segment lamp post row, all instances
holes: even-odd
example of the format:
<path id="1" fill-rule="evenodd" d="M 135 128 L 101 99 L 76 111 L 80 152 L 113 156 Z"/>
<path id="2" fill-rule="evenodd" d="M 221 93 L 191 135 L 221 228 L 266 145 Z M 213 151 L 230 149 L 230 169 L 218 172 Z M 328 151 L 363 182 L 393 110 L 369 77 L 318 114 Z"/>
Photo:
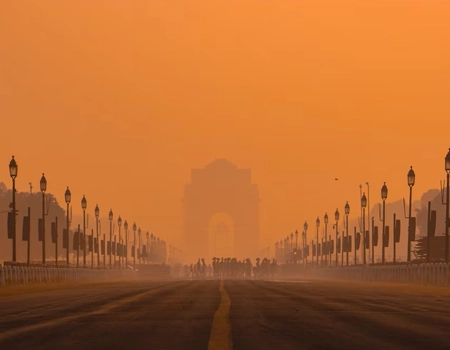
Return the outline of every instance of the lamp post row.
<path id="1" fill-rule="evenodd" d="M 13 155 L 9 165 L 9 171 L 12 182 L 12 189 L 11 218 L 12 258 L 13 263 L 17 262 L 17 247 L 16 218 L 17 214 L 16 205 L 16 190 L 15 183 L 18 173 L 18 165 Z M 46 245 L 45 222 L 45 217 L 48 213 L 48 205 L 46 205 L 47 180 L 43 173 L 40 182 L 40 188 L 42 195 L 42 216 L 39 227 L 40 239 L 42 242 L 42 263 L 46 265 Z M 86 218 L 87 201 L 84 195 L 81 201 L 81 205 L 83 212 L 83 229 L 78 231 L 78 254 L 81 241 L 82 239 L 83 255 L 83 266 L 86 267 L 87 244 L 86 243 L 86 229 L 88 225 Z M 119 267 L 123 268 L 123 258 L 125 258 L 125 266 L 128 266 L 128 224 L 126 219 L 124 223 L 125 239 L 123 241 L 121 233 L 122 220 L 120 215 L 118 219 L 119 235 L 119 244 L 123 245 L 124 241 L 125 250 L 123 248 L 119 258 Z M 67 187 L 64 196 L 67 207 L 66 235 L 65 239 L 67 243 L 66 260 L 67 265 L 69 265 L 69 230 L 71 222 L 70 215 L 70 205 L 72 197 L 69 187 Z M 91 266 L 94 267 L 94 251 L 96 245 L 98 251 L 97 262 L 97 266 L 100 266 L 99 227 L 100 227 L 99 214 L 100 212 L 97 204 L 95 208 L 97 245 L 94 244 L 94 234 L 93 229 L 91 234 L 92 243 Z M 165 258 L 165 254 L 161 253 L 161 249 L 165 249 L 165 242 L 146 231 L 147 245 L 147 255 L 151 252 L 149 244 L 149 238 L 151 238 L 151 243 L 158 251 L 157 256 Z M 112 267 L 112 231 L 113 213 L 111 208 L 108 216 L 110 221 L 110 267 Z M 136 223 L 133 224 L 134 238 L 133 254 L 134 256 L 134 268 L 136 265 L 136 232 L 137 228 Z M 139 263 L 141 263 L 142 252 L 141 251 L 141 228 L 138 229 L 139 245 Z M 106 251 L 104 251 L 104 268 L 106 265 Z M 106 245 L 106 241 L 104 236 L 104 245 Z M 147 262 L 151 259 L 147 256 Z M 82 231 L 82 237 L 80 236 Z"/>
<path id="2" fill-rule="evenodd" d="M 449 238 L 450 216 L 450 148 L 445 158 L 446 184 L 446 199 L 444 203 L 446 207 L 445 234 L 445 261 L 449 263 Z M 407 183 L 410 190 L 409 195 L 408 235 L 407 252 L 407 262 L 411 261 L 411 243 L 413 239 L 412 201 L 412 190 L 415 183 L 415 173 L 411 165 L 407 178 Z M 360 201 L 361 207 L 362 235 L 363 257 L 363 263 L 366 264 L 366 249 L 370 241 L 370 230 L 366 232 L 365 210 L 368 204 L 368 198 L 363 191 Z M 382 264 L 385 264 L 385 253 L 386 223 L 385 212 L 386 200 L 388 196 L 388 189 L 384 181 L 381 191 L 381 196 L 383 208 L 381 222 L 382 220 Z M 341 265 L 343 265 L 344 241 L 344 237 L 339 237 L 338 223 L 340 215 L 338 209 L 335 210 L 335 227 L 336 247 L 340 241 L 339 246 L 342 254 Z M 308 225 L 305 220 L 302 236 L 303 253 L 302 258 L 304 263 L 308 256 L 304 248 L 308 249 L 306 233 Z M 349 245 L 348 225 L 348 217 L 350 213 L 350 207 L 347 201 L 344 208 L 345 212 L 345 220 L 344 224 L 345 232 L 346 244 Z M 319 256 L 319 236 L 320 220 L 317 216 L 316 223 L 316 265 L 319 265 L 318 254 Z M 331 241 L 331 235 L 328 240 L 327 230 L 328 220 L 327 212 L 324 216 L 324 236 L 322 240 L 326 244 Z M 282 246 L 283 240 L 276 244 L 276 251 L 279 251 Z M 287 246 L 288 240 L 284 240 L 285 246 L 285 259 L 287 256 Z M 346 262 L 348 266 L 349 254 L 349 249 L 346 249 Z M 297 240 L 298 232 L 296 229 L 295 234 L 296 239 L 295 254 L 297 251 Z M 336 253 L 335 264 L 338 265 L 338 251 L 336 248 Z M 395 233 L 394 235 L 394 257 L 395 255 Z M 368 220 L 370 220 L 370 210 L 368 210 Z M 374 256 L 372 251 L 372 264 L 374 261 Z M 330 259 L 331 266 L 331 252 L 328 252 Z M 323 252 L 321 252 L 322 260 L 323 265 Z M 356 258 L 356 248 L 355 250 L 355 260 Z M 368 188 L 370 184 L 366 183 Z"/>

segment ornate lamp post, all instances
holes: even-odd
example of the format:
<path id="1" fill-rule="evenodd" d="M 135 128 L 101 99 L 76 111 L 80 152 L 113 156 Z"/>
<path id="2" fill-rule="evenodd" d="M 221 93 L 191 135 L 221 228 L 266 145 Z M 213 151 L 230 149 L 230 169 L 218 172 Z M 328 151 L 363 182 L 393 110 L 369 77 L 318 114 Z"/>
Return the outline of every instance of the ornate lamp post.
<path id="1" fill-rule="evenodd" d="M 91 233 L 91 238 L 92 242 L 91 251 L 91 269 L 95 268 L 94 267 L 94 258 L 95 246 L 94 242 L 95 244 L 94 235 L 94 231 L 92 228 Z"/>
<path id="2" fill-rule="evenodd" d="M 347 245 L 348 243 L 346 254 L 346 264 L 348 267 L 349 263 L 349 246 L 350 242 L 348 232 L 348 217 L 350 213 L 350 207 L 347 200 L 344 210 L 345 210 L 346 221 L 345 222 L 346 235 Z M 342 257 L 342 266 L 343 264 L 343 255 Z M 355 250 L 356 252 L 356 247 Z"/>
<path id="3" fill-rule="evenodd" d="M 146 248 L 146 252 L 147 256 L 145 257 L 146 259 L 147 264 L 148 264 L 149 250 L 149 233 L 147 230 L 146 235 L 147 243 Z"/>
<path id="4" fill-rule="evenodd" d="M 302 235 L 303 237 L 303 250 L 304 264 L 306 259 L 306 265 L 308 262 L 308 257 L 305 250 L 305 244 L 307 247 L 307 233 L 308 225 L 306 221 L 305 222 L 303 226 L 304 230 Z"/>
<path id="5" fill-rule="evenodd" d="M 85 222 L 86 214 L 85 216 L 87 205 L 87 201 L 85 197 L 85 195 L 83 195 L 83 197 L 81 201 L 81 204 L 83 212 L 83 267 L 86 267 L 86 253 L 87 249 L 86 240 L 86 236 L 85 232 L 86 228 L 86 220 Z"/>
<path id="6" fill-rule="evenodd" d="M 46 262 L 46 249 L 45 244 L 46 240 L 45 229 L 45 194 L 47 187 L 47 182 L 43 172 L 40 182 L 40 189 L 42 193 L 42 262 L 45 266 Z"/>
<path id="7" fill-rule="evenodd" d="M 134 263 L 134 270 L 136 267 L 136 255 L 137 251 L 136 246 L 136 232 L 137 226 L 136 228 L 136 223 L 133 224 L 134 238 L 134 244 L 133 246 L 134 252 L 133 256 L 134 254 L 134 260 L 133 265 Z"/>
<path id="8" fill-rule="evenodd" d="M 150 241 L 151 249 L 149 250 L 150 254 L 149 257 L 150 259 L 148 260 L 153 261 L 154 261 L 154 236 L 152 232 L 150 236 Z"/>
<path id="9" fill-rule="evenodd" d="M 128 268 L 127 251 L 128 251 L 127 246 L 128 248 L 128 224 L 126 220 L 125 220 L 124 224 L 125 236 L 125 267 Z"/>
<path id="10" fill-rule="evenodd" d="M 412 225 L 411 215 L 412 211 L 412 190 L 415 183 L 415 174 L 413 170 L 412 165 L 407 175 L 407 179 L 408 185 L 410 189 L 409 202 L 409 206 L 408 227 L 408 244 L 407 261 L 410 262 L 411 260 L 411 233 L 413 228 L 411 227 Z M 394 241 L 395 243 L 395 239 L 394 237 Z"/>
<path id="11" fill-rule="evenodd" d="M 317 266 L 319 265 L 318 262 L 318 249 L 319 245 L 318 236 L 320 224 L 320 220 L 319 217 L 317 217 L 316 222 L 316 262 Z"/>
<path id="12" fill-rule="evenodd" d="M 366 248 L 365 221 L 365 209 L 367 205 L 367 199 L 365 195 L 365 193 L 363 193 L 363 195 L 361 198 L 361 205 L 363 212 L 362 216 L 363 230 L 363 235 L 362 233 L 363 239 L 363 263 L 365 266 L 366 262 Z"/>
<path id="13" fill-rule="evenodd" d="M 287 250 L 286 260 L 288 260 L 289 256 L 290 249 L 289 236 L 288 234 L 286 237 L 286 252 Z"/>
<path id="14" fill-rule="evenodd" d="M 449 219 L 449 215 L 450 215 L 449 211 L 450 183 L 449 185 L 450 177 L 450 147 L 448 152 L 445 158 L 445 170 L 447 174 L 446 183 L 447 184 L 446 189 L 446 207 L 445 228 L 445 262 L 448 263 L 449 261 L 449 225 L 450 227 Z"/>
<path id="15" fill-rule="evenodd" d="M 324 218 L 324 222 L 325 230 L 324 232 L 325 236 L 324 240 L 325 244 L 326 247 L 327 245 L 327 232 L 328 218 L 329 220 L 327 213 L 325 213 Z M 324 248 L 323 243 L 322 245 L 322 256 L 324 256 L 325 249 Z M 329 257 L 325 256 L 325 267 L 327 264 L 328 258 Z"/>
<path id="16" fill-rule="evenodd" d="M 383 203 L 382 222 L 382 263 L 384 266 L 385 262 L 385 232 L 386 228 L 385 223 L 385 203 L 388 196 L 388 189 L 385 182 L 381 189 L 381 196 Z"/>
<path id="17" fill-rule="evenodd" d="M 71 193 L 69 189 L 69 187 L 68 186 L 65 192 L 65 201 L 67 205 L 67 220 L 66 224 L 67 236 L 67 245 L 66 260 L 66 264 L 69 265 L 69 251 L 70 241 L 69 237 L 70 217 L 69 215 L 71 198 Z"/>
<path id="18" fill-rule="evenodd" d="M 335 227 L 336 231 L 335 229 L 336 242 L 335 240 L 336 248 L 335 265 L 338 266 L 338 252 L 337 248 L 338 238 L 338 227 L 339 217 L 340 215 L 338 209 L 336 209 L 335 214 L 335 223 L 336 221 Z M 342 243 L 341 245 L 341 252 L 342 250 Z M 342 238 L 341 239 L 342 241 Z"/>
<path id="19" fill-rule="evenodd" d="M 276 241 L 274 247 L 275 245 L 275 259 L 278 260 L 278 241 Z"/>
<path id="20" fill-rule="evenodd" d="M 370 217 L 370 191 L 369 184 L 370 183 L 366 182 L 367 188 L 367 222 L 368 234 L 367 236 L 368 242 L 366 242 L 366 243 L 369 248 L 369 262 L 370 260 L 370 241 L 371 233 Z"/>
<path id="21" fill-rule="evenodd" d="M 142 256 L 141 251 L 141 230 L 139 227 L 138 231 L 139 245 L 139 264 L 141 264 L 141 254 Z"/>
<path id="22" fill-rule="evenodd" d="M 121 232 L 122 220 L 119 214 L 118 222 L 119 238 L 119 244 L 121 244 Z M 122 258 L 123 254 L 120 254 L 119 257 L 119 268 L 122 268 L 122 262 L 123 262 Z"/>
<path id="23" fill-rule="evenodd" d="M 112 231 L 113 213 L 111 208 L 109 213 L 110 229 L 110 246 L 109 263 L 111 269 L 112 267 L 112 235 Z"/>
<path id="24" fill-rule="evenodd" d="M 14 158 L 14 156 L 12 156 L 12 158 L 9 164 L 9 170 L 10 176 L 12 179 L 12 220 L 13 234 L 12 241 L 13 239 L 12 256 L 12 261 L 16 263 L 16 210 L 15 191 L 16 193 L 15 186 L 15 180 L 17 176 L 18 172 L 18 166 Z"/>
<path id="25" fill-rule="evenodd" d="M 295 240 L 296 244 L 295 248 L 297 251 L 298 247 L 298 230 L 296 230 L 295 233 Z"/>
<path id="26" fill-rule="evenodd" d="M 99 237 L 99 209 L 98 204 L 97 204 L 94 211 L 95 211 L 96 225 L 96 232 L 97 242 L 98 246 L 100 244 Z M 97 257 L 97 267 L 100 267 L 100 247 L 98 248 Z"/>

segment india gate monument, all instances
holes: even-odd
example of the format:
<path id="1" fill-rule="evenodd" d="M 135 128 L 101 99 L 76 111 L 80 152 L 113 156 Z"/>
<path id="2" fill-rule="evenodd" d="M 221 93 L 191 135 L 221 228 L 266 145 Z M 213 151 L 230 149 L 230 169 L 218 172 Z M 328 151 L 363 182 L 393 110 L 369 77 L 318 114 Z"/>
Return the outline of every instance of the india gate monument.
<path id="1" fill-rule="evenodd" d="M 259 251 L 259 194 L 257 185 L 251 183 L 251 169 L 240 169 L 226 159 L 217 159 L 202 169 L 192 169 L 190 183 L 185 185 L 183 203 L 184 220 L 183 227 L 183 233 L 186 261 L 195 261 L 199 258 L 205 258 L 208 262 L 213 257 L 235 257 L 240 260 L 247 258 L 255 259 Z"/>

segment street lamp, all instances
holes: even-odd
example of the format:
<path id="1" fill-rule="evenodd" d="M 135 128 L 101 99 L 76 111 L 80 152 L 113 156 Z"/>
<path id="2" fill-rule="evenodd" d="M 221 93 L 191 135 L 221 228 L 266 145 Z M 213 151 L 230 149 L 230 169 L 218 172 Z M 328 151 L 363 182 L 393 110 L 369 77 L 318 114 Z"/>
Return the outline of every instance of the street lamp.
<path id="1" fill-rule="evenodd" d="M 127 251 L 128 251 L 127 246 L 128 248 L 128 224 L 126 220 L 125 220 L 124 224 L 125 236 L 125 262 L 126 268 L 128 268 Z"/>
<path id="2" fill-rule="evenodd" d="M 445 158 L 445 170 L 447 174 L 446 183 L 447 183 L 446 192 L 446 209 L 445 230 L 445 262 L 448 263 L 449 261 L 449 225 L 450 227 L 449 219 L 449 215 L 450 215 L 449 211 L 450 183 L 449 185 L 450 179 L 450 147 L 448 152 Z"/>
<path id="3" fill-rule="evenodd" d="M 110 229 L 110 246 L 109 263 L 111 269 L 112 267 L 112 229 L 113 213 L 111 208 L 109 213 Z"/>
<path id="4" fill-rule="evenodd" d="M 367 188 L 367 229 L 368 233 L 366 237 L 368 241 L 366 243 L 368 247 L 369 251 L 369 262 L 370 260 L 370 248 L 371 232 L 370 217 L 370 208 L 371 210 L 370 203 L 370 191 L 369 184 L 370 183 L 366 182 Z"/>
<path id="5" fill-rule="evenodd" d="M 363 263 L 365 266 L 366 262 L 366 248 L 365 221 L 365 209 L 367 205 L 367 199 L 365 195 L 365 193 L 363 193 L 363 195 L 361 198 L 361 206 L 363 210 L 362 218 L 363 228 L 362 226 L 363 234 Z"/>
<path id="6" fill-rule="evenodd" d="M 83 267 L 86 267 L 86 253 L 87 249 L 86 242 L 86 236 L 85 232 L 86 228 L 86 220 L 85 222 L 86 214 L 85 216 L 87 205 L 87 201 L 85 197 L 85 195 L 83 195 L 83 197 L 81 201 L 81 204 L 83 212 Z"/>
<path id="7" fill-rule="evenodd" d="M 147 264 L 148 264 L 149 250 L 149 233 L 147 230 L 146 235 L 147 240 L 146 251 L 146 255 L 147 253 L 146 260 Z"/>
<path id="8" fill-rule="evenodd" d="M 412 190 L 415 183 L 415 173 L 412 167 L 412 165 L 407 175 L 407 182 L 410 189 L 409 204 L 408 228 L 408 244 L 407 261 L 410 262 L 411 260 L 411 241 L 412 223 L 411 213 L 412 211 Z M 394 236 L 394 245 L 395 243 L 395 234 Z"/>
<path id="9" fill-rule="evenodd" d="M 14 158 L 14 156 L 12 156 L 12 158 L 9 164 L 9 170 L 10 176 L 12 179 L 12 217 L 13 237 L 12 258 L 13 262 L 16 262 L 16 212 L 15 191 L 16 193 L 15 186 L 15 180 L 17 176 L 18 172 L 18 166 Z"/>
<path id="10" fill-rule="evenodd" d="M 381 189 L 381 196 L 383 203 L 382 223 L 382 263 L 384 266 L 385 262 L 385 232 L 386 228 L 385 223 L 385 203 L 388 196 L 388 189 L 385 182 Z"/>
<path id="11" fill-rule="evenodd" d="M 304 260 L 306 260 L 306 264 L 308 264 L 308 255 L 306 253 L 305 248 L 305 244 L 307 248 L 307 234 L 308 226 L 307 221 L 305 221 L 303 227 L 304 228 L 303 235 L 303 252 Z"/>
<path id="12" fill-rule="evenodd" d="M 328 217 L 327 213 L 325 213 L 324 217 L 325 233 L 324 231 L 325 237 L 325 246 L 327 246 L 327 233 Z M 324 255 L 324 246 L 322 242 L 322 258 Z M 325 257 L 325 267 L 327 264 L 327 260 L 328 260 L 326 256 Z M 323 257 L 322 260 L 323 262 Z"/>
<path id="13" fill-rule="evenodd" d="M 70 218 L 69 214 L 71 198 L 71 193 L 69 189 L 69 187 L 68 186 L 65 192 L 65 201 L 67 205 L 67 220 L 66 224 L 67 236 L 67 247 L 66 260 L 66 264 L 69 265 L 69 249 L 70 243 L 69 234 Z"/>
<path id="14" fill-rule="evenodd" d="M 119 214 L 118 222 L 119 238 L 119 244 L 121 244 L 121 232 L 122 220 Z M 119 268 L 122 268 L 122 254 L 123 256 L 122 252 L 119 256 Z"/>
<path id="15" fill-rule="evenodd" d="M 338 266 L 338 252 L 337 248 L 338 238 L 338 227 L 339 217 L 340 215 L 338 209 L 336 209 L 335 214 L 335 223 L 336 221 L 335 227 L 336 231 L 335 229 L 336 242 L 335 240 L 336 248 L 336 256 L 335 258 L 336 262 L 336 266 Z M 342 250 L 342 243 L 341 245 L 341 252 Z"/>
<path id="16" fill-rule="evenodd" d="M 40 189 L 42 193 L 42 262 L 45 266 L 46 262 L 45 240 L 46 239 L 45 234 L 45 194 L 47 187 L 47 181 L 43 172 L 40 182 Z"/>
<path id="17" fill-rule="evenodd" d="M 134 270 L 136 267 L 136 252 L 137 254 L 136 245 L 136 232 L 137 226 L 136 228 L 136 223 L 133 224 L 134 238 L 134 244 L 133 246 L 134 252 L 133 256 L 134 260 L 133 262 L 134 266 Z"/>
<path id="18" fill-rule="evenodd" d="M 154 237 L 153 233 L 151 233 L 150 238 L 150 242 L 151 248 L 149 250 L 149 261 L 154 261 Z"/>
<path id="19" fill-rule="evenodd" d="M 316 222 L 316 262 L 317 266 L 319 265 L 318 262 L 318 246 L 319 248 L 318 234 L 320 225 L 320 221 L 319 217 L 317 217 Z"/>
<path id="20" fill-rule="evenodd" d="M 293 238 L 294 236 L 292 232 L 291 231 L 290 238 L 290 246 L 291 254 L 292 256 L 293 248 Z"/>
<path id="21" fill-rule="evenodd" d="M 95 212 L 96 224 L 96 230 L 97 242 L 98 246 L 100 244 L 99 237 L 99 208 L 97 203 L 94 212 Z M 100 267 L 100 247 L 98 247 L 97 258 L 97 266 Z"/>
<path id="22" fill-rule="evenodd" d="M 281 240 L 279 241 L 280 251 L 280 260 L 284 260 L 283 256 L 282 258 L 283 248 L 283 241 Z M 156 251 L 156 246 L 155 249 Z"/>
<path id="23" fill-rule="evenodd" d="M 349 263 L 349 252 L 350 242 L 348 232 L 348 217 L 350 213 L 350 207 L 347 200 L 344 210 L 346 218 L 345 224 L 346 234 L 347 245 L 346 254 L 346 264 L 348 267 Z M 343 264 L 343 255 L 342 257 L 342 266 Z M 356 246 L 355 248 L 355 253 L 356 251 Z M 356 264 L 356 260 L 355 258 L 355 262 Z M 356 258 L 356 255 L 355 256 Z"/>
<path id="24" fill-rule="evenodd" d="M 139 247 L 139 264 L 141 264 L 141 230 L 139 227 L 138 231 Z"/>
<path id="25" fill-rule="evenodd" d="M 295 233 L 296 244 L 295 248 L 297 251 L 298 247 L 298 230 L 296 230 Z"/>

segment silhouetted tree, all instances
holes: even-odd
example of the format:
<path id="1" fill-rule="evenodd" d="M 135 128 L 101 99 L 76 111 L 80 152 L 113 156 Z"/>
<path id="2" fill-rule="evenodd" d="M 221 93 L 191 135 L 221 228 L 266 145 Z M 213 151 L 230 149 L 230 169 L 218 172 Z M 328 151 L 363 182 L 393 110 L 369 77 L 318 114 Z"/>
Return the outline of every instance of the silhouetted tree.
<path id="1" fill-rule="evenodd" d="M 430 244 L 431 242 L 430 249 L 430 262 L 444 261 L 445 255 L 445 237 L 441 236 L 431 237 Z M 424 262 L 427 260 L 427 253 L 428 241 L 427 237 L 421 237 L 418 241 L 414 250 L 416 258 Z"/>
<path id="2" fill-rule="evenodd" d="M 440 235 L 445 229 L 444 221 L 445 217 L 445 206 L 442 205 L 440 191 L 436 189 L 433 189 L 426 192 L 422 195 L 420 203 L 421 205 L 420 209 L 416 209 L 416 223 L 419 230 L 419 236 L 427 236 L 428 205 L 428 201 L 431 201 L 431 210 L 436 210 L 436 235 Z"/>
<path id="3" fill-rule="evenodd" d="M 42 194 L 38 192 L 31 194 L 28 192 L 16 192 L 16 207 L 18 211 L 16 224 L 17 244 L 17 261 L 26 261 L 27 253 L 27 242 L 22 240 L 22 229 L 23 217 L 27 215 L 29 206 L 31 209 L 31 260 L 40 261 L 42 256 L 42 242 L 38 241 L 38 219 L 42 218 Z M 51 237 L 51 222 L 54 222 L 57 215 L 58 219 L 58 251 L 60 256 L 66 253 L 62 249 L 62 231 L 66 226 L 66 222 L 65 211 L 59 204 L 57 200 L 51 193 L 46 193 L 46 199 L 49 204 L 45 230 L 46 236 L 46 257 L 50 259 L 54 259 L 55 253 L 55 246 L 52 242 Z M 9 208 L 12 198 L 12 190 L 0 191 L 0 230 L 0 261 L 10 261 L 12 252 L 12 241 L 7 238 L 7 211 L 11 210 Z"/>

